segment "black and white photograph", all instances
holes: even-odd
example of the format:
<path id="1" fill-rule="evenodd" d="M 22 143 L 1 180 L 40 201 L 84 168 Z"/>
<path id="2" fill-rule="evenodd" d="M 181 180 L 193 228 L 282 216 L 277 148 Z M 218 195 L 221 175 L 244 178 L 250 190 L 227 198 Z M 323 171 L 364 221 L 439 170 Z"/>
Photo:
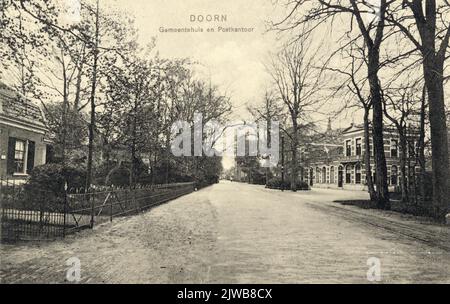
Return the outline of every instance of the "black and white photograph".
<path id="1" fill-rule="evenodd" d="M 397 284 L 450 284 L 450 0 L 0 0 L 0 282 L 2 286 L 13 284 L 92 285 L 97 284 L 172 285 L 166 299 L 180 303 L 270 301 L 281 296 L 275 285 L 320 284 L 384 285 Z"/>

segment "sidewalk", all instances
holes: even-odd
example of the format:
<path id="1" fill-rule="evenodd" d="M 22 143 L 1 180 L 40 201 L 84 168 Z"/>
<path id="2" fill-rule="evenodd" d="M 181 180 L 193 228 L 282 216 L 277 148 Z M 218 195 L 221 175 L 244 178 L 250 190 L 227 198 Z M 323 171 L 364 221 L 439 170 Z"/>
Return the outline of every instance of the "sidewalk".
<path id="1" fill-rule="evenodd" d="M 313 188 L 311 191 L 299 192 L 295 193 L 287 192 L 306 200 L 308 204 L 314 208 L 322 210 L 338 216 L 342 216 L 347 220 L 358 221 L 362 223 L 393 232 L 424 243 L 441 248 L 450 252 L 450 226 L 439 224 L 427 217 L 423 217 L 400 213 L 395 211 L 390 211 L 374 209 L 365 209 L 350 205 L 344 205 L 336 201 L 353 200 L 368 200 L 369 196 L 367 192 L 363 191 L 355 191 L 317 188 Z"/>

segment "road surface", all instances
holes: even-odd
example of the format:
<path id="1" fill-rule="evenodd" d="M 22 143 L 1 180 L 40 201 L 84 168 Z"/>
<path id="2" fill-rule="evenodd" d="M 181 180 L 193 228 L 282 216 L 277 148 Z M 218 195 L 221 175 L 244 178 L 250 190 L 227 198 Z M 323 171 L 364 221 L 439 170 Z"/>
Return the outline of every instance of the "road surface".
<path id="1" fill-rule="evenodd" d="M 1 246 L 1 273 L 2 283 L 62 283 L 74 280 L 73 271 L 68 273 L 74 259 L 80 262 L 80 283 L 335 283 L 370 283 L 367 275 L 369 268 L 373 267 L 369 278 L 382 283 L 450 283 L 450 265 L 449 228 L 432 224 L 418 219 L 383 211 L 365 210 L 333 203 L 335 199 L 366 198 L 366 193 L 331 190 L 317 190 L 294 193 L 266 189 L 262 186 L 250 185 L 233 182 L 223 182 L 180 198 L 141 214 L 116 220 L 54 242 L 28 243 Z"/>

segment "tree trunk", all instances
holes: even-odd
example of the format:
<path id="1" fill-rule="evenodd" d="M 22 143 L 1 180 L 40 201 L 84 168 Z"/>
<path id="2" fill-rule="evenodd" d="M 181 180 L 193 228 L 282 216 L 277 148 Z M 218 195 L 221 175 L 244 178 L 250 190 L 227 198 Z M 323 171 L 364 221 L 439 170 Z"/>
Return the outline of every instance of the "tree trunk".
<path id="1" fill-rule="evenodd" d="M 96 109 L 95 100 L 96 88 L 97 76 L 98 54 L 99 30 L 99 4 L 97 0 L 96 17 L 96 25 L 95 40 L 94 53 L 93 70 L 91 92 L 90 100 L 91 108 L 89 130 L 88 158 L 87 170 L 86 187 L 86 191 L 88 191 L 91 185 L 92 181 L 92 175 L 94 142 L 95 120 L 96 122 L 95 113 L 95 107 Z"/>
<path id="2" fill-rule="evenodd" d="M 66 161 L 66 155 L 67 135 L 68 127 L 67 118 L 68 106 L 69 108 L 68 99 L 68 90 L 67 86 L 68 86 L 66 70 L 63 60 L 62 64 L 63 76 L 63 103 L 62 124 L 62 143 L 61 152 L 62 164 L 65 165 Z M 62 53 L 62 58 L 64 58 L 63 55 Z"/>
<path id="3" fill-rule="evenodd" d="M 78 67 L 78 72 L 76 81 L 76 85 L 75 98 L 73 108 L 74 113 L 78 112 L 79 107 L 80 103 L 81 87 L 82 78 L 83 72 L 82 74 L 83 69 L 84 59 L 85 58 L 81 59 L 81 62 Z"/>
<path id="4" fill-rule="evenodd" d="M 156 147 L 155 149 L 151 170 L 151 184 L 154 185 L 155 183 L 155 179 L 156 175 L 155 172 L 157 165 L 157 156 Z"/>
<path id="5" fill-rule="evenodd" d="M 297 191 L 298 169 L 298 126 L 296 120 L 298 119 L 293 117 L 293 128 L 292 149 L 291 171 L 291 190 L 295 192 Z"/>
<path id="6" fill-rule="evenodd" d="M 166 136 L 166 149 L 165 166 L 165 183 L 168 184 L 169 182 L 170 161 L 169 154 L 170 156 L 170 133 L 167 133 Z"/>
<path id="7" fill-rule="evenodd" d="M 371 163 L 370 165 L 371 159 L 370 141 L 369 122 L 369 118 L 368 120 L 369 112 L 369 108 L 365 108 L 364 117 L 364 145 L 365 151 L 364 158 L 365 166 L 366 180 L 370 197 L 372 201 L 376 200 L 376 194 L 373 182 L 372 176 Z"/>
<path id="8" fill-rule="evenodd" d="M 379 63 L 379 50 L 369 49 L 368 77 L 373 108 L 373 139 L 376 170 L 376 178 L 377 207 L 381 209 L 390 209 L 389 193 L 387 183 L 387 171 L 385 154 L 384 150 L 383 125 L 383 115 L 381 91 L 378 75 Z"/>
<path id="9" fill-rule="evenodd" d="M 450 212 L 450 202 L 449 197 L 450 193 L 450 173 L 448 143 L 448 134 L 445 110 L 443 74 L 449 41 L 444 38 L 438 51 L 435 38 L 439 35 L 446 36 L 446 31 L 437 31 L 437 8 L 435 0 L 427 0 L 425 3 L 425 13 L 422 9 L 422 1 L 416 2 L 415 0 L 410 7 L 413 13 L 421 40 L 421 51 L 423 58 L 423 67 L 425 83 L 428 94 L 430 128 L 431 134 L 433 189 L 433 202 L 434 214 L 436 218 L 443 220 L 446 213 Z"/>
<path id="10" fill-rule="evenodd" d="M 404 203 L 408 203 L 408 182 L 409 174 L 407 174 L 406 165 L 408 149 L 407 139 L 406 138 L 405 130 L 406 129 L 401 126 L 399 126 L 398 131 L 400 138 L 400 164 L 401 182 L 402 202 Z"/>
<path id="11" fill-rule="evenodd" d="M 418 160 L 420 168 L 420 172 L 419 185 L 420 190 L 421 202 L 424 203 L 426 198 L 425 187 L 426 170 L 425 155 L 425 126 L 426 104 L 425 100 L 426 92 L 426 88 L 424 87 L 423 91 L 421 104 L 420 121 L 419 149 L 418 154 Z"/>
<path id="12" fill-rule="evenodd" d="M 450 211 L 450 205 L 449 194 L 450 183 L 448 141 L 444 99 L 443 78 L 443 61 L 438 63 L 434 56 L 426 56 L 423 65 L 424 69 L 425 81 L 427 88 L 429 103 L 429 115 L 431 134 L 433 187 L 433 205 L 436 218 L 443 219 L 446 214 Z"/>
<path id="13" fill-rule="evenodd" d="M 136 93 L 134 101 L 133 114 L 132 136 L 131 157 L 131 165 L 130 186 L 131 188 L 135 188 L 137 173 L 136 175 L 137 167 L 136 169 L 137 159 L 137 142 L 136 144 L 137 138 L 137 125 L 138 123 L 137 118 L 139 107 L 139 98 L 138 89 L 136 85 Z"/>
<path id="14" fill-rule="evenodd" d="M 270 110 L 268 106 L 267 105 L 268 101 L 266 98 L 266 111 L 267 109 L 266 116 L 266 146 L 268 147 L 272 147 L 271 138 L 271 126 L 272 128 L 270 117 Z M 269 181 L 270 169 L 269 165 L 265 170 L 265 185 L 267 186 Z M 270 157 L 269 160 L 270 162 Z"/>
<path id="15" fill-rule="evenodd" d="M 130 183 L 130 187 L 133 188 L 134 188 L 136 181 L 136 162 L 137 164 L 136 158 L 136 137 L 135 139 L 136 133 L 136 121 L 134 122 L 133 131 L 133 136 L 131 150 L 131 166 Z"/>

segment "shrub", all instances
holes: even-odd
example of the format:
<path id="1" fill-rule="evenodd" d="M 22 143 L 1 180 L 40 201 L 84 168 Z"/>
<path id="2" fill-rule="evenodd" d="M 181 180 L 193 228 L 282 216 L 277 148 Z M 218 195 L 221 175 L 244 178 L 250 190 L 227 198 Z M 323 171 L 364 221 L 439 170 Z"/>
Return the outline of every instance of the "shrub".
<path id="1" fill-rule="evenodd" d="M 86 175 L 84 171 L 70 166 L 64 166 L 60 164 L 48 164 L 36 167 L 30 172 L 28 180 L 23 189 L 23 198 L 20 202 L 16 202 L 15 207 L 21 209 L 35 210 L 55 212 L 59 212 L 63 210 L 64 206 L 64 186 L 67 181 L 68 189 L 75 188 L 83 188 L 85 185 Z"/>
<path id="2" fill-rule="evenodd" d="M 195 187 L 198 189 L 200 189 L 211 185 L 219 182 L 219 176 L 215 175 L 206 175 L 208 176 L 203 176 L 196 180 L 195 183 Z"/>
<path id="3" fill-rule="evenodd" d="M 108 187 L 109 185 L 120 186 L 129 186 L 130 182 L 130 170 L 127 166 L 123 165 L 120 166 L 120 167 L 113 171 L 112 171 L 110 177 L 109 175 Z"/>
<path id="4" fill-rule="evenodd" d="M 252 171 L 251 179 L 250 183 L 252 184 L 265 185 L 266 181 L 265 173 L 257 172 L 259 171 L 254 171 L 253 173 Z"/>
<path id="5" fill-rule="evenodd" d="M 271 179 L 270 179 L 267 184 L 266 186 L 267 188 L 276 189 L 280 189 L 284 188 L 285 189 L 289 189 L 290 187 L 287 181 L 284 182 L 284 184 L 282 183 L 281 178 L 275 177 Z"/>
<path id="6" fill-rule="evenodd" d="M 65 184 L 67 181 L 68 189 L 85 187 L 86 175 L 85 171 L 71 166 L 64 166 L 60 164 L 46 164 L 34 168 L 30 173 L 29 178 L 25 186 L 25 190 L 28 191 L 37 190 L 45 192 L 51 192 L 55 194 L 63 193 Z"/>
<path id="7" fill-rule="evenodd" d="M 276 189 L 283 189 L 290 190 L 291 188 L 291 183 L 289 180 L 285 180 L 283 184 L 281 178 L 277 177 L 273 177 L 275 178 L 270 179 L 267 184 L 266 186 L 267 188 Z M 297 181 L 297 190 L 309 190 L 309 187 L 307 183 L 302 181 Z"/>
<path id="8" fill-rule="evenodd" d="M 308 183 L 304 181 L 297 181 L 297 190 L 310 190 Z"/>

